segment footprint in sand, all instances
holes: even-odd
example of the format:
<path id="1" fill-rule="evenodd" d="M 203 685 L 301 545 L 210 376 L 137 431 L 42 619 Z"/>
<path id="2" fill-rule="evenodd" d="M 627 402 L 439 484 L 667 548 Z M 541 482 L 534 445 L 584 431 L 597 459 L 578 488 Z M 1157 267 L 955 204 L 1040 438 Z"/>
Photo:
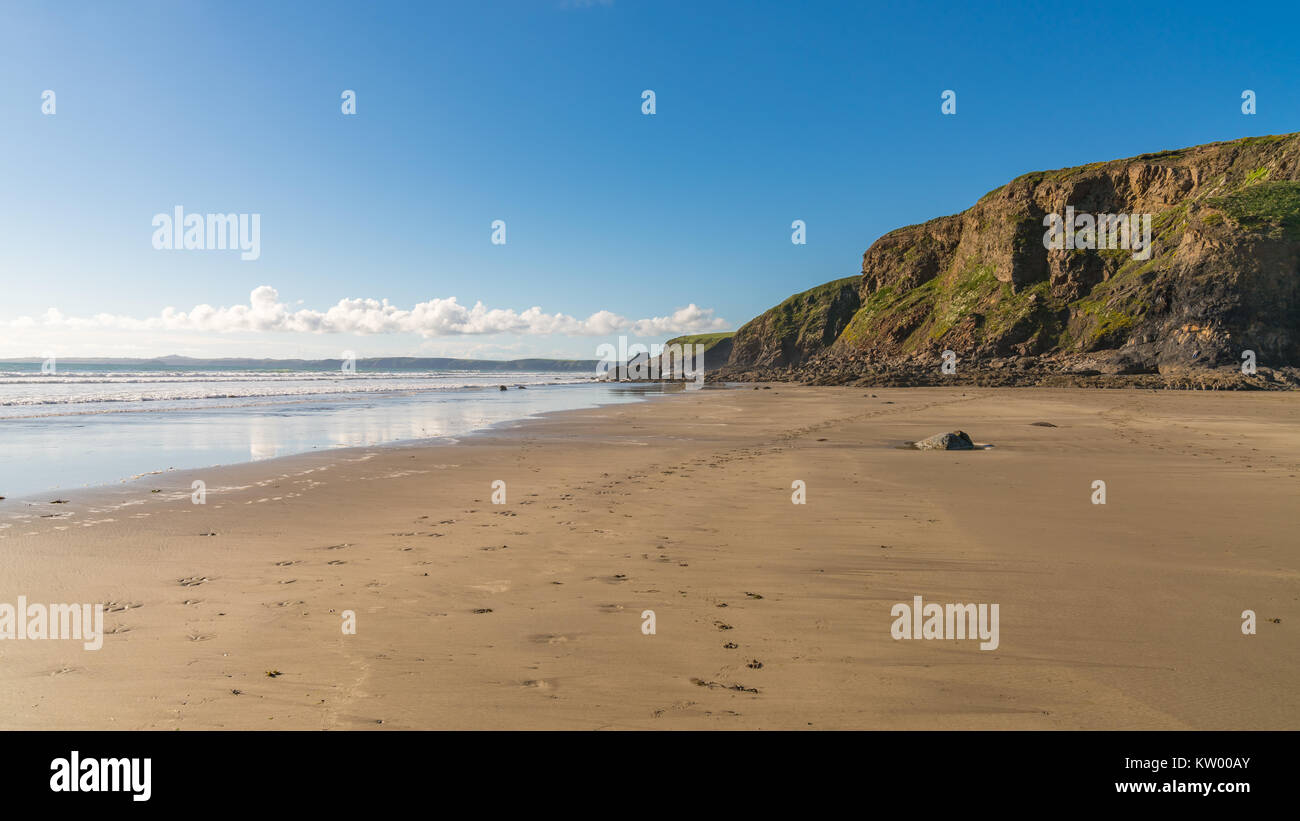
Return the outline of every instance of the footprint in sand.
<path id="1" fill-rule="evenodd" d="M 298 563 L 297 561 L 287 560 L 285 561 L 281 561 L 275 562 L 275 566 L 285 567 L 287 566 L 291 566 Z"/>
<path id="2" fill-rule="evenodd" d="M 697 702 L 691 701 L 679 701 L 666 708 L 655 709 L 652 714 L 656 718 L 660 717 L 670 710 L 676 712 L 680 712 L 687 715 L 698 715 L 701 711 L 693 709 L 697 704 Z"/>
<path id="3" fill-rule="evenodd" d="M 120 612 L 141 607 L 143 605 L 138 602 L 127 602 L 112 601 L 104 603 L 104 607 L 107 612 Z"/>
<path id="4" fill-rule="evenodd" d="M 706 687 L 710 689 L 726 689 L 744 693 L 759 694 L 758 688 L 750 688 L 738 683 L 729 685 L 707 680 L 692 677 L 691 682 L 696 685 L 702 687 Z"/>
<path id="5" fill-rule="evenodd" d="M 211 638 L 211 635 L 203 634 L 191 634 L 187 636 L 189 640 L 195 642 L 205 641 Z"/>
<path id="6" fill-rule="evenodd" d="M 347 563 L 342 560 L 332 560 L 326 563 L 329 565 L 334 566 L 341 565 Z"/>
<path id="7" fill-rule="evenodd" d="M 547 690 L 552 689 L 556 686 L 554 682 L 542 679 L 536 680 L 526 680 L 520 683 L 523 687 Z"/>
<path id="8" fill-rule="evenodd" d="M 347 548 L 353 546 L 349 543 L 343 543 L 339 544 L 328 546 L 324 549 L 330 550 L 334 550 Z"/>
<path id="9" fill-rule="evenodd" d="M 535 643 L 542 643 L 553 646 L 566 643 L 577 636 L 573 636 L 560 634 L 538 634 L 530 636 L 529 640 Z"/>
<path id="10" fill-rule="evenodd" d="M 179 584 L 187 587 L 198 586 L 211 580 L 207 577 L 195 576 L 183 578 L 178 580 Z"/>

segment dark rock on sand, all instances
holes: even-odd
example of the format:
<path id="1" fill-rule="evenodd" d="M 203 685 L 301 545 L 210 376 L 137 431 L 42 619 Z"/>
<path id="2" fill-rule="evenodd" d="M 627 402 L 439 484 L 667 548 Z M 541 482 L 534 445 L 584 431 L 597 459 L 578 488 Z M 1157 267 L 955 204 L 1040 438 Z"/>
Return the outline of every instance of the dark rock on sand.
<path id="1" fill-rule="evenodd" d="M 976 448 L 966 432 L 958 430 L 953 432 L 939 434 L 913 443 L 913 447 L 922 450 L 971 450 Z"/>

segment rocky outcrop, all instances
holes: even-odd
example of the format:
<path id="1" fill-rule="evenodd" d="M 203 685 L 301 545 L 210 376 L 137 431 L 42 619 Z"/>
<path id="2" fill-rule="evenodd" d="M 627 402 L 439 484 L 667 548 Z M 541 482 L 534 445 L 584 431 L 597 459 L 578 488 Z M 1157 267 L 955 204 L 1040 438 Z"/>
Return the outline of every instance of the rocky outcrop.
<path id="1" fill-rule="evenodd" d="M 950 351 L 970 369 L 980 363 L 1007 362 L 1006 373 L 1141 376 L 1240 366 L 1248 350 L 1260 367 L 1276 369 L 1262 383 L 1287 382 L 1287 368 L 1300 365 L 1300 134 L 1238 140 L 1055 171 L 1028 173 L 987 194 L 965 212 L 892 231 L 864 253 L 861 276 L 830 283 L 795 296 L 737 331 L 724 376 L 792 367 L 809 380 L 846 368 L 858 378 L 892 369 L 937 373 L 941 352 Z M 1142 221 L 1130 222 L 1130 248 L 1118 226 L 1097 228 L 1095 220 L 1109 214 L 1150 216 L 1150 248 L 1141 250 Z M 1052 214 L 1078 217 L 1072 247 L 1047 247 Z M 1028 368 L 1014 363 L 1031 357 Z"/>

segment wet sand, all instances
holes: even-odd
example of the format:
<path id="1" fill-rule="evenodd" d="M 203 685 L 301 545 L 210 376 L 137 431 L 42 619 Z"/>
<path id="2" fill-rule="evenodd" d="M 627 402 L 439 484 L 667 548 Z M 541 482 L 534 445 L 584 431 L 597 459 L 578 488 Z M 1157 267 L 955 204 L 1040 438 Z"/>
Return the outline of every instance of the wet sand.
<path id="1" fill-rule="evenodd" d="M 0 726 L 7 728 L 492 728 L 1127 728 L 1300 729 L 1300 540 L 1296 536 L 1300 466 L 1300 400 L 1293 394 L 1017 389 L 857 389 L 774 386 L 767 390 L 710 390 L 548 416 L 446 445 L 353 449 L 148 479 L 112 496 L 65 495 L 68 505 L 0 501 L 0 602 L 108 602 L 103 649 L 88 652 L 76 641 L 0 640 Z M 983 652 L 974 640 L 894 640 L 890 608 L 920 595 L 926 602 L 999 604 L 999 647 Z M 904 451 L 900 443 L 959 428 L 993 448 L 962 452 Z M 1242 635 L 1242 610 L 1258 614 L 1257 635 Z M 190 501 L 194 477 L 208 485 L 205 505 Z M 791 504 L 793 481 L 806 482 L 806 505 Z M 1094 480 L 1106 481 L 1106 505 L 1092 504 Z M 495 480 L 506 482 L 506 504 L 491 503 Z M 356 612 L 356 635 L 341 630 L 344 610 Z M 646 609 L 655 613 L 655 635 L 641 631 Z"/>

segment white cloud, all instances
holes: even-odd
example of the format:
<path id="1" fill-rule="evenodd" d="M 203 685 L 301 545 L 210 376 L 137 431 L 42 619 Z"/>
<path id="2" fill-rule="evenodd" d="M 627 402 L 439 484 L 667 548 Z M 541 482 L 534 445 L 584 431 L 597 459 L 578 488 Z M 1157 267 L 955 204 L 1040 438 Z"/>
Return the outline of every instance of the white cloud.
<path id="1" fill-rule="evenodd" d="M 294 310 L 280 301 L 277 289 L 264 284 L 251 291 L 249 304 L 215 308 L 204 303 L 184 312 L 168 306 L 157 316 L 142 319 L 103 313 L 87 317 L 68 317 L 53 307 L 38 317 L 20 317 L 0 323 L 11 328 L 50 328 L 152 331 L 269 332 L 375 335 L 413 333 L 426 338 L 491 334 L 597 336 L 626 333 L 648 336 L 725 329 L 729 324 L 709 310 L 691 304 L 663 317 L 631 319 L 602 309 L 583 320 L 562 313 L 545 314 L 539 306 L 518 312 L 512 309 L 489 309 L 478 301 L 472 308 L 460 304 L 455 297 L 431 299 L 404 310 L 384 300 L 346 297 L 323 312 L 309 309 Z"/>

